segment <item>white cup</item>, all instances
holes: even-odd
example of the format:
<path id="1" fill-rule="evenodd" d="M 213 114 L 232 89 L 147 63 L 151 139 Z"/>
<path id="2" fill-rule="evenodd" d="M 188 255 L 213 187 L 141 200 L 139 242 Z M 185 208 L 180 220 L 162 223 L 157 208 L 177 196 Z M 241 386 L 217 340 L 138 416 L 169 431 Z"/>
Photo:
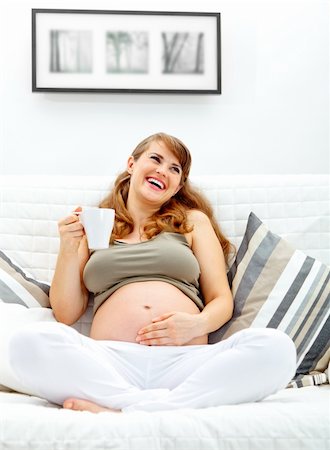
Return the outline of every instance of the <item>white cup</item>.
<path id="1" fill-rule="evenodd" d="M 111 235 L 114 223 L 115 213 L 115 209 L 106 208 L 88 207 L 84 207 L 82 211 L 79 214 L 80 220 L 84 227 L 85 232 L 87 237 L 88 245 L 89 249 L 95 250 L 108 248 Z"/>

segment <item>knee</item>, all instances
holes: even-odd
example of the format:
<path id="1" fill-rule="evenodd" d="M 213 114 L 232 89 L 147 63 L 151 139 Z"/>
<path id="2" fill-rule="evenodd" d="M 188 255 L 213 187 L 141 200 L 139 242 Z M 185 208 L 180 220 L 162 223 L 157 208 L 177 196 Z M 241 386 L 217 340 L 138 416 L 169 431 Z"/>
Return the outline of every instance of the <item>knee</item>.
<path id="1" fill-rule="evenodd" d="M 262 357 L 263 364 L 268 367 L 268 369 L 276 371 L 279 375 L 283 373 L 283 377 L 289 381 L 293 378 L 296 370 L 296 349 L 293 341 L 286 333 L 277 329 L 268 328 L 264 329 L 255 329 L 253 334 L 256 336 L 256 343 L 260 348 L 260 359 Z"/>
<path id="2" fill-rule="evenodd" d="M 296 349 L 293 341 L 287 334 L 280 330 L 276 329 L 267 328 L 265 331 L 265 336 L 268 343 L 267 348 L 275 354 L 273 355 L 277 355 L 283 360 L 296 364 Z"/>
<path id="3" fill-rule="evenodd" d="M 35 361 L 35 357 L 37 357 L 38 351 L 43 342 L 40 338 L 40 331 L 38 325 L 34 323 L 24 326 L 20 329 L 13 332 L 9 339 L 8 346 L 8 352 L 11 365 L 15 367 L 17 363 L 25 363 L 31 361 Z"/>
<path id="4" fill-rule="evenodd" d="M 36 365 L 49 354 L 50 344 L 56 340 L 59 343 L 63 337 L 61 337 L 61 333 L 58 332 L 60 324 L 44 322 L 42 323 L 35 323 L 27 325 L 18 330 L 13 332 L 9 339 L 8 346 L 8 351 L 9 361 L 12 368 Z"/>

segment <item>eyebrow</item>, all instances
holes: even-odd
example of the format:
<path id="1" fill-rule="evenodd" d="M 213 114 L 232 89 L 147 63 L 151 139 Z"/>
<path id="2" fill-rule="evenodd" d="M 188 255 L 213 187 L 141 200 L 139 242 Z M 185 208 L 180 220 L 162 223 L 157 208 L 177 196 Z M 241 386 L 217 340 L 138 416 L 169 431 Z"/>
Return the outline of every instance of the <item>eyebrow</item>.
<path id="1" fill-rule="evenodd" d="M 152 152 L 149 154 L 153 154 L 157 156 L 161 159 L 164 160 L 164 157 L 156 152 Z M 179 164 L 173 162 L 172 164 L 171 162 L 171 165 L 179 168 L 182 170 L 182 166 Z"/>

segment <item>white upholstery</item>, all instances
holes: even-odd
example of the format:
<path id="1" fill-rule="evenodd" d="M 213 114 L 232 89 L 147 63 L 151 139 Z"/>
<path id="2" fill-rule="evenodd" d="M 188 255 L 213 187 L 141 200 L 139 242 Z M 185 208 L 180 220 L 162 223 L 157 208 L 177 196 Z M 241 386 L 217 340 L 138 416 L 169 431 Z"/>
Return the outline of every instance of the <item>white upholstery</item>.
<path id="1" fill-rule="evenodd" d="M 328 424 L 329 416 L 330 386 L 310 387 L 298 390 L 294 389 L 287 389 L 269 397 L 264 402 L 225 406 L 200 410 L 185 409 L 176 411 L 151 413 L 139 412 L 128 414 L 103 413 L 99 414 L 61 410 L 48 404 L 42 399 L 15 394 L 0 393 L 0 403 L 3 407 L 0 411 L 1 423 L 0 448 L 8 450 L 148 450 L 329 450 L 329 433 Z"/>
<path id="2" fill-rule="evenodd" d="M 86 449 L 146 450 L 163 449 L 190 450 L 233 449 L 314 450 L 327 450 L 329 443 L 329 412 L 330 390 L 328 386 L 284 390 L 262 402 L 249 404 L 195 410 L 115 415 L 108 413 L 97 415 L 61 410 L 40 399 L 12 393 L 0 393 L 0 449 Z M 211 202 L 225 234 L 238 246 L 242 238 L 249 213 L 253 211 L 264 221 L 273 232 L 281 235 L 296 247 L 330 265 L 329 177 L 325 175 L 278 175 L 224 176 L 195 177 L 191 180 L 204 192 Z M 55 265 L 58 244 L 57 221 L 69 213 L 78 205 L 97 205 L 107 193 L 113 180 L 105 177 L 15 176 L 3 176 L 0 180 L 0 249 L 5 251 L 38 279 L 51 281 Z M 75 327 L 87 334 L 91 316 L 91 308 Z"/>
<path id="3" fill-rule="evenodd" d="M 225 233 L 237 247 L 244 233 L 246 222 L 250 211 L 254 211 L 259 218 L 265 222 L 274 233 L 278 233 L 289 241 L 296 247 L 330 265 L 330 233 L 329 216 L 330 212 L 329 179 L 328 175 L 233 175 L 192 178 L 192 182 L 202 190 L 212 203 L 219 221 Z M 16 259 L 23 267 L 41 280 L 51 280 L 55 264 L 58 247 L 57 221 L 69 213 L 78 205 L 97 205 L 107 194 L 112 183 L 113 178 L 90 176 L 76 177 L 64 176 L 3 176 L 0 181 L 0 248 Z"/>

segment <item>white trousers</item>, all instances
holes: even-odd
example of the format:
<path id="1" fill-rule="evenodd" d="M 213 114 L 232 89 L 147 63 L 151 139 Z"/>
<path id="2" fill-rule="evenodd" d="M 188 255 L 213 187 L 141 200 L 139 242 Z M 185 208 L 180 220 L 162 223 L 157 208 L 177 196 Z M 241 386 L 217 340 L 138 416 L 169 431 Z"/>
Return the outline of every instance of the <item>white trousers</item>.
<path id="1" fill-rule="evenodd" d="M 82 335 L 70 327 L 59 323 L 33 323 L 14 333 L 9 344 L 9 353 L 10 363 L 15 375 L 31 394 L 44 398 L 53 403 L 62 404 L 66 398 L 73 397 L 93 401 L 100 405 L 129 412 L 135 410 L 154 411 L 184 408 L 202 408 L 226 404 L 236 404 L 246 402 L 259 401 L 285 387 L 294 375 L 296 367 L 296 351 L 292 340 L 283 332 L 272 329 L 248 329 L 240 331 L 225 340 L 212 345 L 176 346 L 149 346 L 118 341 L 98 341 Z"/>

